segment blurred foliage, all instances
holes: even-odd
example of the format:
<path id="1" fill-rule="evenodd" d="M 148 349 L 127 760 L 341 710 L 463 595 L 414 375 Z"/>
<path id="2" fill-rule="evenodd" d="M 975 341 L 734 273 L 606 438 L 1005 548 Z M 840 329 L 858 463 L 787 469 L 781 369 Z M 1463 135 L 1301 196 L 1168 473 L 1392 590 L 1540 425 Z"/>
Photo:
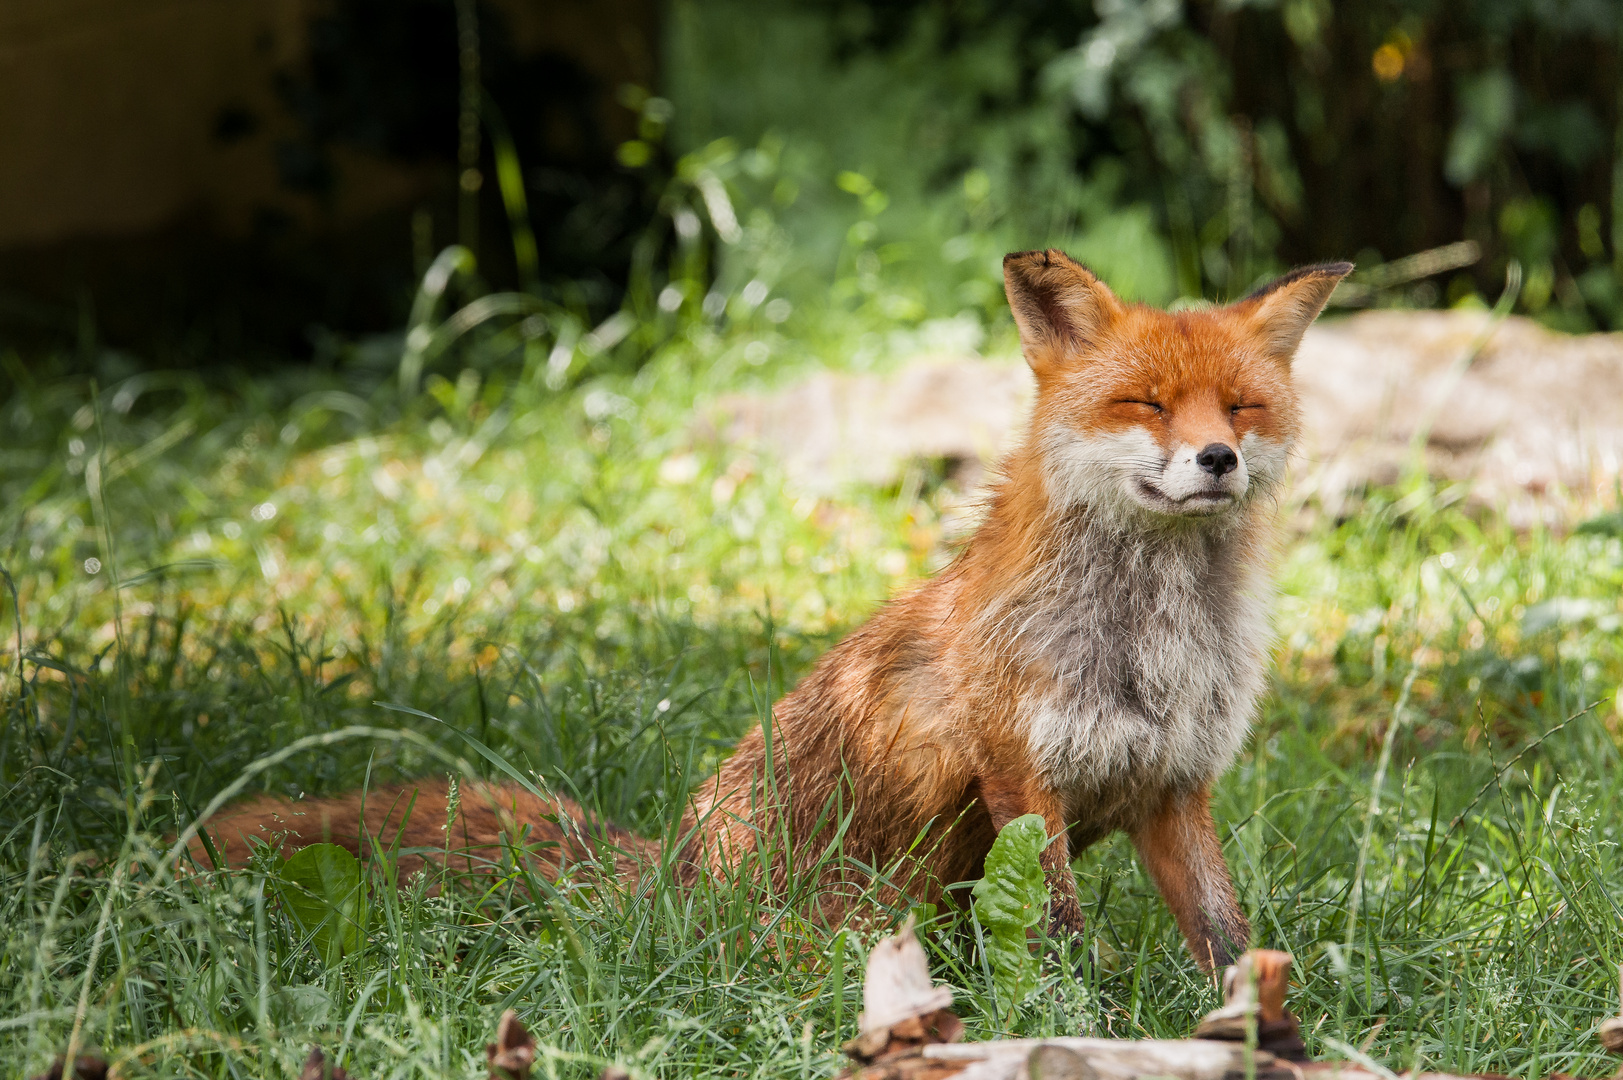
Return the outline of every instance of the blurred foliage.
<path id="1" fill-rule="evenodd" d="M 727 323 L 774 340 L 785 336 L 861 369 L 887 356 L 927 350 L 964 351 L 1010 341 L 999 264 L 1005 251 L 1057 244 L 1089 263 L 1127 298 L 1154 303 L 1237 295 L 1293 264 L 1352 255 L 1361 267 L 1342 303 L 1419 306 L 1478 305 L 1497 295 L 1512 259 L 1522 267 L 1518 309 L 1562 330 L 1609 328 L 1623 318 L 1617 215 L 1623 204 L 1623 156 L 1617 155 L 1620 25 L 1612 6 L 1474 2 L 1448 6 L 1407 2 L 1214 4 L 1195 0 L 1100 0 L 1088 6 L 814 0 L 675 2 L 667 10 L 662 95 L 628 85 L 618 99 L 635 117 L 636 135 L 616 148 L 617 167 L 643 184 L 645 217 L 630 248 L 620 310 L 560 295 L 550 323 L 524 323 L 549 339 L 553 374 L 638 365 L 669 337 Z M 533 211 L 506 200 L 516 265 Z"/>
<path id="2" fill-rule="evenodd" d="M 488 225 L 473 236 L 457 235 L 454 208 L 463 118 L 457 6 L 452 0 L 340 0 L 321 6 L 308 24 L 309 56 L 277 74 L 277 94 L 298 128 L 276 147 L 278 172 L 285 186 L 327 198 L 342 182 L 335 151 L 345 147 L 404 164 L 437 167 L 446 174 L 445 193 L 425 206 L 429 247 L 456 239 L 478 250 L 495 279 L 516 283 L 523 276 L 515 258 L 502 247 L 507 194 L 498 183 L 482 182 L 474 189 Z M 523 170 L 517 175 L 534 225 L 547 288 L 576 296 L 602 310 L 618 303 L 636 233 L 648 217 L 646 183 L 616 163 L 617 130 L 602 120 L 617 91 L 587 69 L 580 48 L 520 51 L 502 5 L 470 3 L 478 79 L 484 90 L 483 115 L 470 118 L 485 129 L 476 165 L 484 182 L 498 179 L 504 153 Z"/>
<path id="3" fill-rule="evenodd" d="M 1521 309 L 1565 330 L 1613 326 L 1623 317 L 1618 282 L 1623 166 L 1618 137 L 1623 8 L 1596 2 L 1376 0 L 1328 1 L 1097 0 L 1092 4 L 798 0 L 761 4 L 680 0 L 670 9 L 668 82 L 679 146 L 753 146 L 743 171 L 779 174 L 747 205 L 774 214 L 805 278 L 858 268 L 856 289 L 836 284 L 835 297 L 863 293 L 861 263 L 898 287 L 893 314 L 946 315 L 960 307 L 997 309 L 995 255 L 1056 242 L 1092 263 L 1126 294 L 1149 301 L 1236 295 L 1291 264 L 1354 256 L 1365 273 L 1399 257 L 1469 238 L 1484 257 L 1451 280 L 1382 280 L 1374 302 L 1432 306 L 1496 293 L 1510 257 L 1527 269 Z"/>
<path id="4" fill-rule="evenodd" d="M 634 365 L 683 327 L 739 320 L 803 339 L 836 338 L 857 362 L 908 349 L 965 350 L 1008 337 L 998 260 L 1005 251 L 1058 244 L 1089 263 L 1126 297 L 1156 303 L 1235 296 L 1294 263 L 1353 257 L 1361 267 L 1340 302 L 1424 307 L 1492 302 L 1513 258 L 1525 271 L 1517 309 L 1566 331 L 1623 327 L 1623 7 L 1604 0 L 1078 0 L 1065 3 L 890 0 L 671 0 L 652 25 L 662 40 L 657 85 L 607 85 L 566 49 L 521 53 L 507 23 L 513 4 L 476 4 L 478 105 L 470 107 L 454 0 L 333 0 L 311 18 L 307 60 L 282 72 L 277 90 L 297 130 L 276 148 L 283 181 L 318 198 L 337 198 L 346 148 L 444 173 L 439 194 L 396 222 L 387 292 L 400 300 L 388 319 L 345 323 L 351 292 L 378 284 L 347 263 L 308 258 L 302 289 L 324 272 L 336 282 L 319 303 L 302 294 L 283 305 L 322 366 L 402 347 L 356 335 L 396 324 L 433 253 L 455 239 L 478 256 L 455 284 L 467 300 L 503 288 L 535 298 L 496 305 L 527 320 L 509 350 L 480 350 L 482 365 L 538 348 L 610 353 Z M 81 315 L 79 366 L 120 378 L 135 364 L 177 359 L 99 356 L 93 304 Z M 465 162 L 469 124 L 479 131 L 471 191 Z"/>

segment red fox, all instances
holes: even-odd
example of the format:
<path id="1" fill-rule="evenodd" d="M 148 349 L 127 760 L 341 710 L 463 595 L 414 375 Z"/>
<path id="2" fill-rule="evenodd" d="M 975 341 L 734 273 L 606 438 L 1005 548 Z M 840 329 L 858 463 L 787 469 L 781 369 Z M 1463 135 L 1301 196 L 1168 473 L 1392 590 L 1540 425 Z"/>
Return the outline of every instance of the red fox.
<path id="1" fill-rule="evenodd" d="M 1208 806 L 1210 787 L 1240 752 L 1263 681 L 1268 654 L 1272 507 L 1299 424 L 1290 364 L 1303 334 L 1352 265 L 1341 262 L 1300 268 L 1229 306 L 1171 313 L 1122 302 L 1086 267 L 1053 250 L 1012 253 L 1004 261 L 1006 292 L 1038 390 L 1027 438 L 1004 462 L 983 523 L 954 562 L 932 580 L 891 602 L 828 653 L 693 796 L 679 866 L 689 875 L 732 872 L 772 840 L 771 876 L 781 881 L 839 836 L 844 858 L 857 865 L 892 868 L 891 881 L 916 901 L 940 901 L 946 886 L 978 877 L 996 832 L 1019 815 L 1041 814 L 1053 839 L 1041 857 L 1051 893 L 1051 932 L 1081 932 L 1084 924 L 1070 859 L 1113 831 L 1127 831 L 1203 970 L 1228 964 L 1250 941 Z M 427 781 L 369 795 L 364 813 L 358 795 L 296 803 L 263 797 L 229 810 L 209 824 L 227 863 L 245 860 L 248 836 L 356 844 L 360 829 L 408 847 L 448 848 L 472 871 L 519 836 L 548 842 L 535 854 L 546 870 L 611 849 L 627 875 L 657 856 L 657 845 L 617 830 L 559 828 L 585 816 L 570 803 L 541 799 L 513 784 L 466 784 L 447 839 L 449 785 Z M 830 898 L 846 893 L 846 870 L 826 883 Z"/>

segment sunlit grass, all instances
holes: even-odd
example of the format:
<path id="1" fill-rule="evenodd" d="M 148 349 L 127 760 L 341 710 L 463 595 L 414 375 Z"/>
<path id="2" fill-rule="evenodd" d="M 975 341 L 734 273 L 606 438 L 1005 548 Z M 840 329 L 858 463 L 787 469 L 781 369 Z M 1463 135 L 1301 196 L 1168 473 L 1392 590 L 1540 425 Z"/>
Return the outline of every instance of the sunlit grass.
<path id="1" fill-rule="evenodd" d="M 414 730 L 422 739 L 352 738 L 290 758 L 253 782 L 290 795 L 331 791 L 483 761 L 468 739 L 650 837 L 666 830 L 688 789 L 828 643 L 942 556 L 941 492 L 854 490 L 818 500 L 789 489 L 773 461 L 714 441 L 699 418 L 717 394 L 792 375 L 820 357 L 770 336 L 774 364 L 753 364 L 740 334 L 678 336 L 640 370 L 548 390 L 544 357 L 429 376 L 423 397 L 400 403 L 386 377 L 353 370 L 226 386 L 168 378 L 103 386 L 42 377 L 0 406 L 0 562 L 9 574 L 0 767 L 0 1055 L 7 1075 L 39 1071 L 71 1038 L 125 1057 L 125 1076 L 293 1076 L 309 1042 L 320 1042 L 357 1077 L 481 1075 L 482 1049 L 502 1008 L 518 1008 L 559 1075 L 588 1076 L 612 1059 L 648 1075 L 833 1075 L 859 1006 L 862 935 L 831 939 L 795 906 L 712 883 L 688 893 L 661 876 L 632 896 L 586 872 L 555 885 L 520 874 L 489 895 L 375 885 L 366 946 L 328 968 L 254 872 L 171 880 L 161 873 L 163 840 L 266 753 L 347 726 Z M 1423 490 L 1372 494 L 1348 522 L 1317 522 L 1284 553 L 1278 675 L 1251 748 L 1217 793 L 1230 859 L 1262 943 L 1294 951 L 1302 984 L 1292 997 L 1316 1053 L 1332 1038 L 1362 1046 L 1391 1065 L 1529 1074 L 1610 1072 L 1589 1032 L 1613 1001 L 1623 939 L 1617 686 L 1623 678 L 1623 543 L 1615 536 L 1514 535 Z M 1170 918 L 1119 839 L 1078 860 L 1093 927 L 1081 979 L 1057 969 L 1017 1016 L 1018 1031 L 1182 1035 L 1217 996 L 1184 956 Z M 927 928 L 938 976 L 954 982 L 973 1036 L 999 1031 L 989 980 L 960 917 L 947 912 Z"/>

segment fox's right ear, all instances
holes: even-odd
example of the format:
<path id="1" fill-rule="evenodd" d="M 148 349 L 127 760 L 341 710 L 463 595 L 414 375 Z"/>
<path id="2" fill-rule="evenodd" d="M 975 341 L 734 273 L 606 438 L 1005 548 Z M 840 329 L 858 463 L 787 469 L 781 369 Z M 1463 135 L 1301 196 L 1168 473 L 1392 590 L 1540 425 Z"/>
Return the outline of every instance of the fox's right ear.
<path id="1" fill-rule="evenodd" d="M 1023 353 L 1032 367 L 1061 362 L 1070 354 L 1085 351 L 1105 335 L 1112 321 L 1125 310 L 1119 300 L 1091 271 L 1057 249 L 1010 253 L 1003 261 L 1006 294 L 1019 331 Z"/>
<path id="2" fill-rule="evenodd" d="M 1326 304 L 1335 288 L 1355 268 L 1350 262 L 1333 262 L 1302 267 L 1258 288 L 1231 308 L 1249 323 L 1252 332 L 1268 353 L 1287 365 L 1291 362 L 1306 330 Z"/>

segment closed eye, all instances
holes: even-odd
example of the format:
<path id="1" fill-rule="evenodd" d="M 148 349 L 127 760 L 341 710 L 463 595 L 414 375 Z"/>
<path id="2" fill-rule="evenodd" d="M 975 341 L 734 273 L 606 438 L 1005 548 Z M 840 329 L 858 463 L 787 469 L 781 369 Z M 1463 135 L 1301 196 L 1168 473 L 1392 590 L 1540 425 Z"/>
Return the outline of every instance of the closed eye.
<path id="1" fill-rule="evenodd" d="M 1243 410 L 1252 409 L 1265 409 L 1267 405 L 1261 404 L 1236 404 L 1231 407 L 1231 413 L 1237 413 Z"/>
<path id="2" fill-rule="evenodd" d="M 1159 413 L 1163 412 L 1163 406 L 1155 402 L 1132 399 L 1121 399 L 1114 404 L 1126 404 L 1144 406 L 1152 409 Z"/>

